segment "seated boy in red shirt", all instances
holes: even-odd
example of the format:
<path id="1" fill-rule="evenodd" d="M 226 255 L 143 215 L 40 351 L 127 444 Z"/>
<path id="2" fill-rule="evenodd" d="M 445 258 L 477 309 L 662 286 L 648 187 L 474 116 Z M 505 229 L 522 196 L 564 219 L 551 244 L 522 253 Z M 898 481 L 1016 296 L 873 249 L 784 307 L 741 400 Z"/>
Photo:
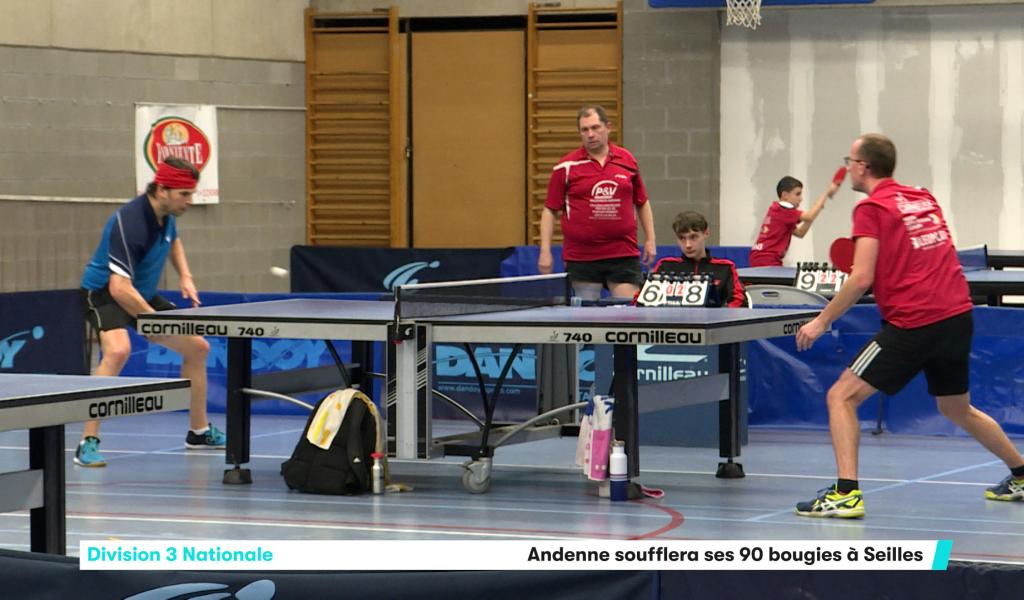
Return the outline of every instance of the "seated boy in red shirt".
<path id="1" fill-rule="evenodd" d="M 659 260 L 651 273 L 675 275 L 709 275 L 711 279 L 710 302 L 709 306 L 722 307 L 740 307 L 744 305 L 745 295 L 734 263 L 728 259 L 712 257 L 705 247 L 710 234 L 708 222 L 702 214 L 695 211 L 685 211 L 678 214 L 673 221 L 673 228 L 682 254 L 681 258 L 670 257 Z"/>

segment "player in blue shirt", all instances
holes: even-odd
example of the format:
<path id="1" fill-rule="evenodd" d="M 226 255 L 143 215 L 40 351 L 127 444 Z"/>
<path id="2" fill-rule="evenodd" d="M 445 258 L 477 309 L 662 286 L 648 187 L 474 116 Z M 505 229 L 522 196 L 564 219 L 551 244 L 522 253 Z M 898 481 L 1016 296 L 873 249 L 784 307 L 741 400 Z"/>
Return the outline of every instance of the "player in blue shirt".
<path id="1" fill-rule="evenodd" d="M 127 327 L 134 327 L 138 314 L 176 308 L 173 304 L 155 292 L 168 257 L 179 275 L 182 297 L 197 307 L 200 303 L 181 240 L 177 236 L 175 219 L 185 213 L 192 201 L 199 175 L 198 170 L 191 164 L 181 159 L 169 158 L 159 165 L 155 177 L 144 193 L 119 208 L 105 225 L 99 245 L 83 274 L 81 292 L 85 319 L 98 333 L 103 358 L 93 374 L 105 376 L 118 376 L 131 354 L 131 344 Z M 225 434 L 208 422 L 206 404 L 208 342 L 201 336 L 151 336 L 150 341 L 167 347 L 182 355 L 181 377 L 191 380 L 190 430 L 186 436 L 186 448 L 223 448 L 227 442 Z M 75 453 L 74 462 L 80 466 L 101 467 L 107 465 L 99 451 L 99 420 L 85 423 L 82 440 Z"/>

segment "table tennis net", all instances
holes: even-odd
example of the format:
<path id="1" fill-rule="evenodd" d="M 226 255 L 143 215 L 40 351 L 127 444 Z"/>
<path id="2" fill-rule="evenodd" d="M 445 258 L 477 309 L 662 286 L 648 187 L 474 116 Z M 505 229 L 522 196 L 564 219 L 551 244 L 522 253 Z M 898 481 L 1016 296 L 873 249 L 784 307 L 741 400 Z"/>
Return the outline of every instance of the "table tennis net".
<path id="1" fill-rule="evenodd" d="M 569 304 L 570 288 L 566 274 L 562 274 L 486 279 L 403 285 L 396 290 L 396 319 L 401 320 L 412 320 L 423 318 L 508 311 Z"/>

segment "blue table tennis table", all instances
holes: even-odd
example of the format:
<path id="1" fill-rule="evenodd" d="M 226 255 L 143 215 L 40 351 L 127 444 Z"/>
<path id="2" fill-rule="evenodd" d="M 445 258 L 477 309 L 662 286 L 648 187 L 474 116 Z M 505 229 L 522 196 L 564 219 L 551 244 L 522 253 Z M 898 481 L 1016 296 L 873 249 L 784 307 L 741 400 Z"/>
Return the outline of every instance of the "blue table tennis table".
<path id="1" fill-rule="evenodd" d="M 90 420 L 185 409 L 190 405 L 190 381 L 182 379 L 171 379 L 20 374 L 0 374 L 0 431 L 29 429 L 29 470 L 0 473 L 0 513 L 30 508 L 30 547 L 33 552 L 66 554 L 64 442 L 64 424 Z"/>
<path id="2" fill-rule="evenodd" d="M 144 335 L 207 335 L 228 337 L 227 370 L 227 463 L 236 467 L 225 472 L 225 483 L 250 483 L 251 475 L 239 466 L 249 461 L 250 398 L 242 391 L 251 385 L 251 339 L 256 338 L 289 338 L 386 342 L 388 359 L 385 388 L 396 400 L 393 444 L 389 439 L 389 454 L 402 459 L 429 458 L 436 452 L 452 453 L 431 442 L 429 389 L 433 342 L 527 344 L 607 344 L 614 347 L 615 431 L 626 440 L 630 478 L 639 474 L 636 348 L 638 344 L 720 346 L 720 375 L 728 392 L 720 399 L 720 455 L 727 460 L 720 465 L 719 476 L 742 476 L 742 467 L 732 460 L 740 455 L 738 402 L 739 378 L 739 342 L 793 334 L 818 311 L 801 309 L 653 308 L 606 306 L 551 306 L 475 314 L 396 320 L 395 302 L 386 301 L 319 299 L 290 299 L 263 302 L 173 310 L 139 315 L 138 330 Z M 480 446 L 474 451 L 462 483 L 471 492 L 485 491 L 489 485 L 490 451 L 487 440 L 488 416 Z M 485 406 L 493 405 L 497 398 L 485 399 Z"/>
<path id="3" fill-rule="evenodd" d="M 965 269 L 964 273 L 972 296 L 984 296 L 990 306 L 1003 306 L 1002 295 L 1024 295 L 1024 271 L 1014 271 L 983 269 Z M 793 286 L 796 275 L 796 268 L 788 266 L 775 266 L 773 267 L 750 267 L 738 269 L 738 274 L 742 283 L 746 285 L 767 284 Z"/>

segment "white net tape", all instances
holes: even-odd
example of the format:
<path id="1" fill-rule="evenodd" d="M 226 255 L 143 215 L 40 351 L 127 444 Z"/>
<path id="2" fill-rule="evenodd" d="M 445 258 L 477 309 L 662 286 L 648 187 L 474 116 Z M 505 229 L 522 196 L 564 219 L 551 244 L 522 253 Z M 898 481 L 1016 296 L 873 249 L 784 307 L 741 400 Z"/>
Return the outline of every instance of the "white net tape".
<path id="1" fill-rule="evenodd" d="M 726 0 L 727 16 L 727 21 L 726 25 L 740 25 L 751 29 L 755 29 L 759 26 L 761 21 L 760 10 L 761 0 Z"/>

